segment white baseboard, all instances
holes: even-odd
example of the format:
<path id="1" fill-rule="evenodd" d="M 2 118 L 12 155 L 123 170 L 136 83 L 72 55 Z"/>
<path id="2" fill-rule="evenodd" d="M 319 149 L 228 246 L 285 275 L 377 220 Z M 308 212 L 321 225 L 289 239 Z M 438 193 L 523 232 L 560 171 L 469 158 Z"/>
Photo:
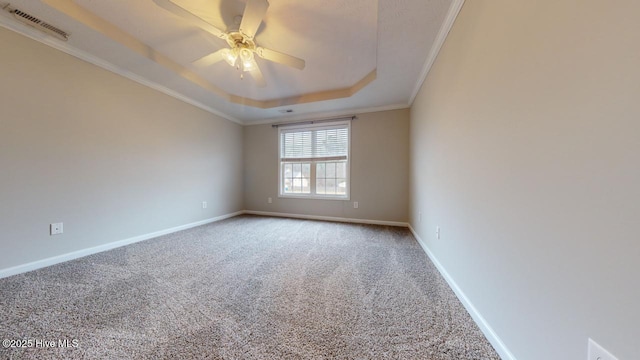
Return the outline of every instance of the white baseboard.
<path id="1" fill-rule="evenodd" d="M 502 359 L 507 360 L 516 360 L 515 356 L 511 353 L 483 316 L 479 312 L 471 302 L 431 251 L 423 240 L 419 236 L 410 224 L 408 224 L 409 229 L 430 259 L 447 282 L 463 305 L 469 313 L 480 329 Z"/>
<path id="2" fill-rule="evenodd" d="M 34 270 L 79 258 L 101 252 L 124 246 L 168 234 L 218 221 L 243 214 L 243 211 L 227 214 L 212 218 L 150 233 L 137 236 L 130 238 L 117 241 L 56 256 L 4 269 L 0 269 L 0 278 L 2 278 Z"/>
<path id="3" fill-rule="evenodd" d="M 317 220 L 330 221 L 341 222 L 356 223 L 367 224 L 382 225 L 402 227 L 407 227 L 410 225 L 408 223 L 404 222 L 384 221 L 380 220 L 358 219 L 353 218 L 333 217 L 326 216 L 308 215 L 286 213 L 245 210 L 244 212 L 245 214 L 265 216 L 292 218 L 300 219 Z"/>

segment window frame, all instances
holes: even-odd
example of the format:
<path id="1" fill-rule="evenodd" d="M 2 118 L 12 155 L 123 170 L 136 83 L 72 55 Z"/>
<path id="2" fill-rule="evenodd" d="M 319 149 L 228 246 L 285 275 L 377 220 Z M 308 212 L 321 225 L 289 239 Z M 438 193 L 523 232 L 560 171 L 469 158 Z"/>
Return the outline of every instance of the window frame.
<path id="1" fill-rule="evenodd" d="M 278 136 L 277 164 L 278 172 L 278 198 L 308 199 L 319 200 L 339 200 L 346 201 L 350 200 L 350 195 L 351 173 L 350 169 L 351 165 L 351 120 L 344 120 L 340 121 L 332 121 L 328 122 L 294 125 L 278 126 L 277 136 Z M 347 129 L 347 155 L 345 171 L 346 184 L 345 195 L 329 194 L 316 194 L 316 185 L 317 179 L 316 175 L 317 163 L 330 162 L 326 160 L 314 161 L 310 161 L 310 172 L 309 176 L 310 188 L 310 194 L 290 194 L 284 193 L 284 168 L 281 155 L 282 147 L 282 133 L 308 130 L 315 131 L 319 130 L 339 128 L 345 126 Z"/>

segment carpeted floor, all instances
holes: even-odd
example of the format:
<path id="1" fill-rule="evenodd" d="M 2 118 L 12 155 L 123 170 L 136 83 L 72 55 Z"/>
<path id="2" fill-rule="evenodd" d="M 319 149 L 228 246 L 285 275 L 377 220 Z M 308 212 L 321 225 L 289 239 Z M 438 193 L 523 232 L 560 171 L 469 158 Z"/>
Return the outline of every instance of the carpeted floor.
<path id="1" fill-rule="evenodd" d="M 0 339 L 31 339 L 33 344 L 22 343 L 26 348 L 0 348 L 0 358 L 42 358 L 163 359 L 167 358 L 270 359 L 500 359 L 407 229 L 392 227 L 248 216 L 240 216 L 24 274 L 0 280 Z"/>

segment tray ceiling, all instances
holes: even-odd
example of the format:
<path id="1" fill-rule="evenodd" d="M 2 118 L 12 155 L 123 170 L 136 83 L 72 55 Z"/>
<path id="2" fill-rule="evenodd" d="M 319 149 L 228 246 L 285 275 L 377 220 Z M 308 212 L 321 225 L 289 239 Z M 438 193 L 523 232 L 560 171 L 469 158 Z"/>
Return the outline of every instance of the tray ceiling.
<path id="1" fill-rule="evenodd" d="M 256 58 L 267 85 L 260 88 L 250 76 L 239 77 L 241 73 L 223 60 L 207 67 L 192 63 L 198 58 L 228 46 L 225 40 L 216 37 L 158 6 L 151 0 L 73 0 L 14 0 L 9 5 L 29 13 L 71 34 L 67 42 L 49 39 L 44 42 L 235 121 L 247 124 L 268 121 L 272 119 L 321 117 L 365 110 L 408 107 L 460 6 L 460 1 L 442 0 L 272 0 L 255 37 L 260 46 L 305 59 L 306 67 L 302 70 Z M 172 0 L 177 4 L 222 30 L 237 28 L 237 16 L 243 14 L 246 0 Z M 4 11 L 0 24 L 37 38 L 32 29 L 12 22 Z M 286 116 L 282 112 L 289 109 L 294 111 Z"/>

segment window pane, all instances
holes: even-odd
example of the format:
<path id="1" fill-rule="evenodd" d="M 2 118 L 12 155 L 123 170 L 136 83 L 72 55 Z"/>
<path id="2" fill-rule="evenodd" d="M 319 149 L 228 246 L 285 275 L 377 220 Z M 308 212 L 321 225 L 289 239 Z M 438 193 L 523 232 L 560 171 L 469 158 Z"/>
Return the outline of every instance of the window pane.
<path id="1" fill-rule="evenodd" d="M 327 163 L 326 166 L 326 177 L 329 178 L 335 178 L 336 176 L 336 164 L 334 163 Z"/>
<path id="2" fill-rule="evenodd" d="M 325 178 L 325 163 L 317 163 L 316 172 L 316 177 L 319 178 Z"/>
<path id="3" fill-rule="evenodd" d="M 326 189 L 326 194 L 336 194 L 335 181 L 334 179 L 326 179 L 326 185 L 325 183 Z"/>
<path id="4" fill-rule="evenodd" d="M 336 181 L 336 192 L 341 195 L 345 195 L 346 193 L 346 179 L 342 178 L 338 178 Z"/>
<path id="5" fill-rule="evenodd" d="M 346 177 L 346 163 L 344 162 L 340 162 L 336 164 L 336 177 L 345 179 Z"/>
<path id="6" fill-rule="evenodd" d="M 283 172 L 282 179 L 283 180 L 282 187 L 282 192 L 285 194 L 311 194 L 310 179 L 310 163 L 282 163 Z"/>
<path id="7" fill-rule="evenodd" d="M 281 145 L 280 154 L 281 158 L 299 158 L 312 156 L 312 131 L 306 130 L 308 131 L 284 132 L 281 133 Z"/>
<path id="8" fill-rule="evenodd" d="M 292 168 L 291 164 L 287 163 L 281 163 L 282 165 L 282 178 L 283 182 L 282 187 L 282 191 L 285 193 L 289 193 L 291 189 L 291 180 Z"/>
<path id="9" fill-rule="evenodd" d="M 319 194 L 325 194 L 325 180 L 322 178 L 318 178 L 316 182 L 316 193 Z"/>
<path id="10" fill-rule="evenodd" d="M 292 182 L 290 178 L 285 178 L 284 181 L 284 185 L 283 189 L 284 193 L 290 193 L 291 191 L 291 186 Z"/>
<path id="11" fill-rule="evenodd" d="M 348 152 L 348 127 L 342 127 L 340 128 L 317 130 L 315 138 L 315 148 L 314 155 L 318 157 L 335 156 L 346 156 Z"/>
<path id="12" fill-rule="evenodd" d="M 301 191 L 302 193 L 309 194 L 311 190 L 310 185 L 310 168 L 311 164 L 309 163 L 302 163 L 301 166 L 301 176 L 300 174 Z"/>

